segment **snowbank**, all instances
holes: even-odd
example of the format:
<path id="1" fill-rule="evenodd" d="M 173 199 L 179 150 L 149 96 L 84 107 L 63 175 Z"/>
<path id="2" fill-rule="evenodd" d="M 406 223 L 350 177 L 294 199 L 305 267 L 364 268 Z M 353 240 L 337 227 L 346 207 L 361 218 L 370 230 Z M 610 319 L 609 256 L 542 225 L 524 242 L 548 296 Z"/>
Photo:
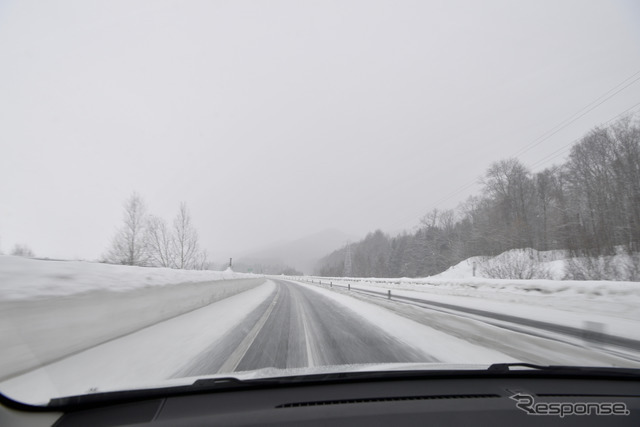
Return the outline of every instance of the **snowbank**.
<path id="1" fill-rule="evenodd" d="M 311 280 L 344 284 L 362 284 L 381 287 L 388 289 L 401 289 L 466 296 L 480 296 L 491 299 L 517 298 L 526 299 L 530 297 L 548 296 L 547 300 L 564 297 L 571 298 L 581 298 L 604 303 L 617 302 L 633 305 L 640 307 L 640 283 L 636 282 L 608 281 L 566 281 L 538 279 L 527 280 L 519 279 L 491 279 L 475 277 L 465 278 L 444 278 L 435 276 L 426 278 L 401 278 L 397 279 L 379 278 L 331 278 L 311 277 L 307 280 Z"/>
<path id="2" fill-rule="evenodd" d="M 561 305 L 565 308 L 574 308 L 589 312 L 595 308 L 597 312 L 604 310 L 613 314 L 627 313 L 630 318 L 640 321 L 640 282 L 632 281 L 592 280 L 565 280 L 565 270 L 570 259 L 563 250 L 539 251 L 526 249 L 507 251 L 493 258 L 483 257 L 471 257 L 451 267 L 438 275 L 422 278 L 337 278 L 307 277 L 311 280 L 331 281 L 345 284 L 349 283 L 394 289 L 410 290 L 434 294 L 476 297 L 490 300 Z M 489 262 L 509 264 L 514 258 L 523 256 L 530 257 L 536 264 L 536 271 L 545 273 L 542 278 L 519 279 L 486 278 L 485 265 Z M 623 253 L 609 258 L 615 259 L 617 265 L 624 265 L 630 258 Z M 577 301 L 577 307 L 567 303 L 571 301 Z"/>
<path id="3" fill-rule="evenodd" d="M 232 271 L 184 270 L 115 265 L 80 261 L 55 261 L 31 259 L 13 256 L 0 255 L 0 301 L 40 298 L 69 295 L 100 290 L 107 290 L 113 292 L 127 292 L 135 289 L 161 286 L 180 283 L 193 283 L 242 278 L 256 277 L 256 275 L 236 273 Z"/>
<path id="4" fill-rule="evenodd" d="M 110 341 L 2 382 L 0 386 L 2 393 L 15 400 L 39 405 L 46 404 L 50 398 L 112 390 L 135 389 L 147 386 L 151 383 L 161 384 L 189 363 L 194 356 L 204 351 L 211 345 L 240 324 L 248 313 L 273 294 L 276 286 L 268 280 L 257 287 L 182 315 L 143 329 L 116 340 Z"/>
<path id="5" fill-rule="evenodd" d="M 430 277 L 434 279 L 465 279 L 474 277 L 487 278 L 517 279 L 588 280 L 637 281 L 640 277 L 640 254 L 629 255 L 622 247 L 618 247 L 616 255 L 590 258 L 582 257 L 571 258 L 566 250 L 538 251 L 530 248 L 509 250 L 494 257 L 487 257 L 477 256 L 464 260 L 441 273 Z"/>
<path id="6" fill-rule="evenodd" d="M 4 379 L 136 331 L 146 327 L 254 288 L 265 280 L 249 275 L 225 274 L 207 271 L 188 271 L 108 265 L 95 263 L 35 260 L 1 256 L 0 264 L 0 379 Z"/>

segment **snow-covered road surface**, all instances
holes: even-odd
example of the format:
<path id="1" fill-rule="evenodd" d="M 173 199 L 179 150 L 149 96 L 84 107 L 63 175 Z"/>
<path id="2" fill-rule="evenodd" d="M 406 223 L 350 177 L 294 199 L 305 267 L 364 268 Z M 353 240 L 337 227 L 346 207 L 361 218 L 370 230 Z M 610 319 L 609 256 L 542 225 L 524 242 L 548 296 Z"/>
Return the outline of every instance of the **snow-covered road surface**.
<path id="1" fill-rule="evenodd" d="M 177 373 L 178 377 L 252 370 L 266 367 L 289 368 L 365 363 L 434 362 L 439 360 L 404 343 L 360 316 L 335 304 L 328 298 L 300 285 L 291 282 L 278 280 L 273 294 L 258 307 L 250 313 L 240 325 L 196 358 L 189 366 Z"/>

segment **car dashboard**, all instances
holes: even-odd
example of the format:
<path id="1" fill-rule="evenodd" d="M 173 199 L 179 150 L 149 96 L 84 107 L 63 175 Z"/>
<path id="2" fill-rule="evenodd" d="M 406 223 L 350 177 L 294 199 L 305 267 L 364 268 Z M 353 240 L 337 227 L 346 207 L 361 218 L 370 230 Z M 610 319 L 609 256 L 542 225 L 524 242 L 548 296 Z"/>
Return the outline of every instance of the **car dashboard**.
<path id="1" fill-rule="evenodd" d="M 640 425 L 640 383 L 639 379 L 617 378 L 613 379 L 523 375 L 483 378 L 391 378 L 290 384 L 275 386 L 242 387 L 161 397 L 120 399 L 107 403 L 90 403 L 51 412 L 28 412 L 21 408 L 3 406 L 0 418 L 2 426 L 23 425 L 54 425 L 58 427 L 87 426 L 207 426 L 214 425 L 237 426 L 303 425 L 307 426 L 458 425 L 514 425 L 523 426 L 544 424 L 548 426 L 599 425 Z M 553 414 L 553 408 L 562 409 L 562 413 Z M 617 404 L 618 414 L 610 411 Z M 533 407 L 537 413 L 529 413 Z M 588 413 L 579 413 L 586 408 Z"/>

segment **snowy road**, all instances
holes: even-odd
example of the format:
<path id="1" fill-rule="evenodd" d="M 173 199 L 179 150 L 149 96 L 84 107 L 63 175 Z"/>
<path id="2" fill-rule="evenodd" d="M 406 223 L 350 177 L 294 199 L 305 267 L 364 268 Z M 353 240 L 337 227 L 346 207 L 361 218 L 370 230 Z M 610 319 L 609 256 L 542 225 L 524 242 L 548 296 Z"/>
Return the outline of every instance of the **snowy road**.
<path id="1" fill-rule="evenodd" d="M 100 344 L 0 382 L 0 391 L 18 400 L 37 404 L 46 403 L 49 398 L 87 393 L 92 390 L 109 391 L 162 385 L 167 381 L 191 381 L 195 378 L 217 374 L 226 376 L 233 373 L 276 368 L 279 376 L 288 369 L 292 372 L 320 372 L 324 366 L 342 366 L 348 371 L 386 363 L 432 363 L 485 365 L 491 363 L 526 362 L 544 364 L 573 364 L 589 366 L 638 366 L 636 359 L 600 346 L 585 346 L 581 338 L 569 343 L 558 337 L 544 337 L 489 323 L 485 320 L 445 312 L 443 308 L 426 307 L 341 289 L 273 278 L 260 281 L 259 285 L 115 339 Z M 57 338 L 63 339 L 67 330 L 60 329 Z M 210 284 L 212 290 L 219 286 Z"/>
<path id="2" fill-rule="evenodd" d="M 549 339 L 538 335 L 535 331 L 521 330 L 521 319 L 502 318 L 499 325 L 488 322 L 486 318 L 474 319 L 446 313 L 421 301 L 412 308 L 396 302 L 376 299 L 364 301 L 354 299 L 355 294 L 348 295 L 325 287 L 282 280 L 272 280 L 275 290 L 243 319 L 241 323 L 217 340 L 176 373 L 174 377 L 196 376 L 246 371 L 268 367 L 282 369 L 334 365 L 377 363 L 443 362 L 454 363 L 462 360 L 467 363 L 487 359 L 503 361 L 520 360 L 538 363 L 558 364 L 579 360 L 586 364 L 607 364 L 616 361 L 598 350 L 564 343 L 556 338 Z M 501 315 L 481 312 L 496 321 Z"/>
<path id="3" fill-rule="evenodd" d="M 258 369 L 266 367 L 291 368 L 346 364 L 402 362 L 428 362 L 437 360 L 414 348 L 408 346 L 353 312 L 347 311 L 328 298 L 304 287 L 284 280 L 277 280 L 274 294 L 250 313 L 240 325 L 196 358 L 190 365 L 175 376 L 191 376 Z"/>

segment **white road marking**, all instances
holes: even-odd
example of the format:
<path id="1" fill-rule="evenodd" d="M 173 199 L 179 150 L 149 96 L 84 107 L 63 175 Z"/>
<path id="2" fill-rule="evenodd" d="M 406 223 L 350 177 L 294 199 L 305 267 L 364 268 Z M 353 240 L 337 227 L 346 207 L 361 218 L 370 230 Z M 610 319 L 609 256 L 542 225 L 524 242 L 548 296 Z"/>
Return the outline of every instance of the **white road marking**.
<path id="1" fill-rule="evenodd" d="M 307 316 L 304 312 L 300 303 L 298 303 L 298 312 L 300 313 L 302 321 L 304 333 L 304 337 L 306 346 L 307 360 L 307 366 L 311 367 L 315 366 L 315 362 L 313 356 L 312 346 L 311 341 L 311 335 L 309 332 L 309 328 L 307 322 Z"/>
<path id="2" fill-rule="evenodd" d="M 280 286 L 278 286 L 276 293 L 269 307 L 247 335 L 221 367 L 218 371 L 218 373 L 227 373 L 235 371 L 235 370 L 243 358 L 269 317 L 274 308 L 277 303 L 280 293 Z"/>

